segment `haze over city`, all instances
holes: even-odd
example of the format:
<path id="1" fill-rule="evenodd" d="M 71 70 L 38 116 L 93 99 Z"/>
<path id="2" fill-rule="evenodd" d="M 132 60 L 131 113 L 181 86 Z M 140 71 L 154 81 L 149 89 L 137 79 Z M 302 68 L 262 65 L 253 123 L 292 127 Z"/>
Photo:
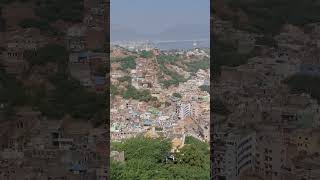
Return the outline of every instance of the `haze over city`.
<path id="1" fill-rule="evenodd" d="M 201 0 L 196 2 L 192 0 L 164 0 L 160 1 L 140 0 L 119 0 L 111 2 L 111 37 L 112 41 L 117 40 L 161 40 L 168 40 L 205 39 L 209 39 L 209 20 L 210 16 L 209 7 L 209 0 Z"/>

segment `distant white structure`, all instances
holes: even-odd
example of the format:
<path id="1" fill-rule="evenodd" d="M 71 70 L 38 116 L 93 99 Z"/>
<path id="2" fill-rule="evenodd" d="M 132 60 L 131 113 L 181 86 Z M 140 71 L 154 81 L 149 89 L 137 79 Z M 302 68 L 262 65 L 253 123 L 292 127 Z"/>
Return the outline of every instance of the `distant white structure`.
<path id="1" fill-rule="evenodd" d="M 181 103 L 180 105 L 179 114 L 179 118 L 181 119 L 185 119 L 183 118 L 189 117 L 196 118 L 198 115 L 198 106 L 197 104 L 192 102 L 193 103 Z"/>

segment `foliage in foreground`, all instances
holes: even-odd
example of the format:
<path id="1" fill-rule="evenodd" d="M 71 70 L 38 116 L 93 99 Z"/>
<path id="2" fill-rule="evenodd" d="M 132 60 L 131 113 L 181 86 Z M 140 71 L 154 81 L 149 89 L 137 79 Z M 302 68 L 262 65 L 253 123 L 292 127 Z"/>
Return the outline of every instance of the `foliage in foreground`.
<path id="1" fill-rule="evenodd" d="M 187 137 L 186 140 L 187 145 L 182 148 L 180 152 L 175 154 L 176 160 L 174 161 L 170 161 L 166 163 L 165 158 L 170 152 L 170 142 L 165 139 L 151 139 L 140 137 L 129 139 L 121 143 L 112 143 L 112 150 L 125 151 L 125 162 L 119 162 L 111 161 L 111 179 L 116 180 L 127 180 L 132 179 L 147 180 L 152 179 L 161 180 L 176 180 L 180 179 L 189 180 L 202 180 L 209 179 L 210 170 L 209 153 L 209 149 L 207 144 L 199 141 L 191 137 Z"/>

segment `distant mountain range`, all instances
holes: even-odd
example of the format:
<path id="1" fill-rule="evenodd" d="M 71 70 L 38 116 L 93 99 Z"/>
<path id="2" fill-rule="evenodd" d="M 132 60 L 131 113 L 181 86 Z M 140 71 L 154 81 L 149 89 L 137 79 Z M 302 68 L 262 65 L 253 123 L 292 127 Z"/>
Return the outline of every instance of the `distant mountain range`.
<path id="1" fill-rule="evenodd" d="M 183 40 L 204 39 L 209 39 L 210 32 L 209 25 L 183 24 L 185 25 L 179 25 L 169 28 L 162 32 L 157 34 L 146 34 L 138 32 L 133 29 L 124 26 L 116 25 L 111 25 L 111 41 L 132 40 Z"/>

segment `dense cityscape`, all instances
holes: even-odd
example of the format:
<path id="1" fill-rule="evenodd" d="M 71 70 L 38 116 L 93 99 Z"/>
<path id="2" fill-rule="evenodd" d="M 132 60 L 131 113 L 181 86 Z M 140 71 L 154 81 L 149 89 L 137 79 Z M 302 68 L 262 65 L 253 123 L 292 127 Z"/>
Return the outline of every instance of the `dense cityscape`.
<path id="1" fill-rule="evenodd" d="M 156 142 L 159 139 L 165 139 L 170 146 L 162 145 L 169 148 L 164 153 L 162 158 L 174 162 L 177 155 L 180 151 L 184 151 L 191 141 L 202 145 L 207 159 L 207 166 L 199 172 L 199 177 L 209 178 L 209 153 L 210 111 L 209 80 L 210 82 L 209 49 L 174 50 L 166 51 L 148 47 L 142 44 L 135 43 L 140 45 L 131 50 L 118 46 L 111 46 L 111 107 L 110 111 L 111 119 L 111 132 L 112 150 L 118 149 L 113 148 L 134 139 L 144 137 L 144 141 L 150 138 Z M 123 151 L 111 151 L 112 157 L 118 161 L 123 162 L 130 149 L 124 149 Z M 181 172 L 170 172 L 176 180 L 181 178 Z M 152 178 L 168 177 L 161 174 Z M 192 176 L 186 176 L 185 179 L 190 179 Z"/>

